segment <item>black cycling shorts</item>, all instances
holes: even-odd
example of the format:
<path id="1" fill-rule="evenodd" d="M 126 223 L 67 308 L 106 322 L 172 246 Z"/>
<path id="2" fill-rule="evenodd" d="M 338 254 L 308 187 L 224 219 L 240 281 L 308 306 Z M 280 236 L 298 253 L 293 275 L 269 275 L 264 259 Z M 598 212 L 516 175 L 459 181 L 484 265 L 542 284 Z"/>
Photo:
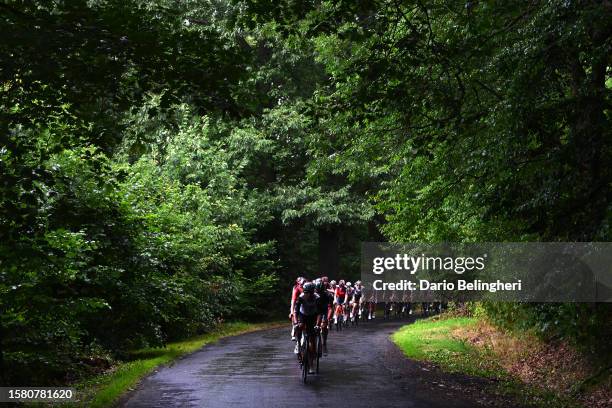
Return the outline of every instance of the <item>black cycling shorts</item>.
<path id="1" fill-rule="evenodd" d="M 306 315 L 299 313 L 297 317 L 298 317 L 298 321 L 299 323 L 303 323 L 306 327 L 310 328 L 314 328 L 316 325 L 318 315 Z"/>

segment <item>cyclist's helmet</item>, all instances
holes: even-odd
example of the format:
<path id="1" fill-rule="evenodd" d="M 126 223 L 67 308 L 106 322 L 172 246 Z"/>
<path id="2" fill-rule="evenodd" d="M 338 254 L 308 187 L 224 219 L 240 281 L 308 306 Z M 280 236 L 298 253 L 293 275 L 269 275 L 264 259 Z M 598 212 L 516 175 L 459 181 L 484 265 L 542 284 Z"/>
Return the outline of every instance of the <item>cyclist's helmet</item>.
<path id="1" fill-rule="evenodd" d="M 336 286 L 337 282 L 334 280 L 333 279 L 330 283 L 330 285 L 333 286 L 331 287 Z"/>
<path id="2" fill-rule="evenodd" d="M 359 280 L 355 282 L 355 285 L 361 285 L 362 282 Z"/>
<path id="3" fill-rule="evenodd" d="M 351 282 L 347 282 L 346 285 L 347 287 L 351 287 L 352 286 Z"/>
<path id="4" fill-rule="evenodd" d="M 303 277 L 299 277 L 296 279 L 296 283 L 299 285 L 301 285 L 305 282 L 305 278 Z"/>
<path id="5" fill-rule="evenodd" d="M 329 282 L 329 278 L 326 276 L 324 276 L 320 278 L 323 283 L 327 283 Z"/>
<path id="6" fill-rule="evenodd" d="M 319 278 L 314 281 L 315 287 L 317 291 L 321 291 L 323 287 L 323 281 Z"/>
<path id="7" fill-rule="evenodd" d="M 342 286 L 346 285 L 345 284 L 345 281 L 344 280 L 340 280 L 338 284 Z"/>
<path id="8" fill-rule="evenodd" d="M 315 284 L 311 282 L 308 282 L 303 285 L 303 289 L 304 293 L 313 293 L 315 289 Z"/>

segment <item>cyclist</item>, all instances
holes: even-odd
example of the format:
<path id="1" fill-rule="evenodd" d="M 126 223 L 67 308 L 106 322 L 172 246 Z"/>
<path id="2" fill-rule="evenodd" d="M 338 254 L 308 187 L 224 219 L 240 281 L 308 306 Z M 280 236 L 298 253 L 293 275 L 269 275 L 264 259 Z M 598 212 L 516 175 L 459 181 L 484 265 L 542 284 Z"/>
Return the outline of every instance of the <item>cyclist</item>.
<path id="1" fill-rule="evenodd" d="M 303 283 L 303 292 L 296 300 L 294 308 L 294 313 L 297 318 L 298 323 L 297 330 L 298 339 L 302 339 L 302 333 L 306 330 L 309 335 L 309 344 L 305 345 L 309 348 L 309 374 L 314 374 L 315 344 L 315 339 L 317 332 L 320 328 L 322 317 L 325 311 L 326 305 L 319 295 L 315 291 L 315 284 L 311 282 Z"/>
<path id="2" fill-rule="evenodd" d="M 408 291 L 404 290 L 402 299 L 403 307 L 402 314 L 403 316 L 407 316 L 412 315 L 412 306 L 410 301 L 411 299 L 411 293 Z"/>
<path id="3" fill-rule="evenodd" d="M 340 280 L 334 291 L 334 301 L 335 309 L 334 322 L 337 326 L 338 322 L 338 319 L 343 316 L 342 310 L 343 312 L 343 306 L 346 300 L 346 288 L 344 280 Z"/>
<path id="4" fill-rule="evenodd" d="M 385 303 L 385 305 L 384 318 L 387 319 L 391 318 L 393 313 L 395 302 L 395 291 L 391 291 L 391 295 Z"/>
<path id="5" fill-rule="evenodd" d="M 333 297 L 335 295 L 335 291 L 337 287 L 337 282 L 335 280 L 331 280 L 329 283 L 329 287 L 328 289 L 331 293 Z"/>
<path id="6" fill-rule="evenodd" d="M 291 339 L 292 341 L 296 341 L 295 330 L 297 323 L 296 317 L 294 313 L 294 309 L 295 303 L 297 299 L 302 292 L 302 286 L 305 280 L 305 277 L 298 277 L 296 280 L 294 285 L 292 289 L 292 294 L 290 304 L 289 318 L 292 322 Z M 295 353 L 297 354 L 298 350 L 298 346 L 296 342 Z"/>
<path id="7" fill-rule="evenodd" d="M 330 325 L 335 313 L 334 302 L 335 294 L 335 290 L 337 286 L 337 284 L 335 280 L 331 280 L 329 283 L 328 288 L 328 292 L 329 292 L 331 296 L 332 302 L 330 310 L 328 314 L 329 318 L 328 320 Z"/>
<path id="8" fill-rule="evenodd" d="M 422 312 L 425 316 L 429 315 L 430 309 L 430 303 L 428 302 L 421 302 Z"/>
<path id="9" fill-rule="evenodd" d="M 372 290 L 368 301 L 368 320 L 375 319 L 375 315 L 376 307 L 378 301 L 377 296 L 377 292 L 376 290 Z"/>
<path id="10" fill-rule="evenodd" d="M 351 310 L 352 307 L 351 302 L 353 301 L 354 287 L 353 287 L 351 282 L 347 282 L 346 285 L 346 301 L 344 307 L 344 321 L 347 322 L 351 321 L 351 323 L 353 323 L 352 319 Z"/>
<path id="11" fill-rule="evenodd" d="M 360 280 L 355 282 L 355 284 L 353 293 L 352 304 L 351 318 L 352 320 L 356 317 L 361 320 L 362 312 L 363 288 L 362 284 Z"/>
<path id="12" fill-rule="evenodd" d="M 327 329 L 329 329 L 333 315 L 333 311 L 334 291 L 332 288 L 332 282 L 335 287 L 335 280 L 330 282 L 328 276 L 324 276 L 320 279 L 322 280 L 324 290 L 327 297 L 328 303 L 328 308 L 326 322 L 327 320 Z M 326 346 L 325 348 L 325 354 L 326 352 Z"/>
<path id="13" fill-rule="evenodd" d="M 331 311 L 333 304 L 333 296 L 327 289 L 327 277 L 323 277 L 315 280 L 315 291 L 320 297 L 323 304 L 324 313 L 322 314 L 321 323 L 322 342 L 323 354 L 327 356 L 327 339 L 329 331 L 328 329 L 330 316 L 329 312 Z"/>

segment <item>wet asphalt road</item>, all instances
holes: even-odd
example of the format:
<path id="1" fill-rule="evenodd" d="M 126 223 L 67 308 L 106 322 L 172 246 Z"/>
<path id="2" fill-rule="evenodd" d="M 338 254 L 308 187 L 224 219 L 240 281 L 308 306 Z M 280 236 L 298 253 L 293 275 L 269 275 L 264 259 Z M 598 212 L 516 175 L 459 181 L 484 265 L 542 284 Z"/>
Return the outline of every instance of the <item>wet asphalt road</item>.
<path id="1" fill-rule="evenodd" d="M 300 371 L 293 349 L 294 343 L 289 340 L 289 327 L 256 332 L 223 339 L 215 344 L 209 345 L 146 378 L 134 392 L 123 401 L 123 407 L 303 407 L 357 408 L 362 407 L 475 407 L 476 403 L 456 396 L 450 397 L 434 387 L 428 390 L 417 384 L 418 370 L 402 374 L 403 366 L 410 364 L 390 341 L 388 336 L 407 321 L 377 321 L 331 334 L 328 341 L 329 355 L 321 359 L 321 367 L 319 376 L 309 376 L 309 384 L 301 383 Z"/>

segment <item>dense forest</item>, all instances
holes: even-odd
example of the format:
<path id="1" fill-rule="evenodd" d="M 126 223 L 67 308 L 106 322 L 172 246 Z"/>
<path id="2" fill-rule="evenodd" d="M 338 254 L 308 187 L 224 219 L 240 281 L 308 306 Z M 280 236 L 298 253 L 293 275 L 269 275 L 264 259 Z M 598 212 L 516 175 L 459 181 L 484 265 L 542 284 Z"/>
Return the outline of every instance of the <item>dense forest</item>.
<path id="1" fill-rule="evenodd" d="M 57 384 L 86 372 L 91 356 L 119 356 L 130 348 L 157 345 L 210 330 L 219 320 L 265 318 L 285 312 L 290 285 L 297 275 L 359 276 L 360 242 L 611 241 L 612 235 L 611 33 L 612 7 L 608 1 L 377 1 L 97 0 L 11 1 L 0 2 L 0 364 L 4 381 L 15 384 Z M 587 348 L 599 348 L 612 333 L 611 310 L 606 304 L 485 304 L 490 319 L 500 325 L 536 329 L 544 336 L 563 336 Z"/>

